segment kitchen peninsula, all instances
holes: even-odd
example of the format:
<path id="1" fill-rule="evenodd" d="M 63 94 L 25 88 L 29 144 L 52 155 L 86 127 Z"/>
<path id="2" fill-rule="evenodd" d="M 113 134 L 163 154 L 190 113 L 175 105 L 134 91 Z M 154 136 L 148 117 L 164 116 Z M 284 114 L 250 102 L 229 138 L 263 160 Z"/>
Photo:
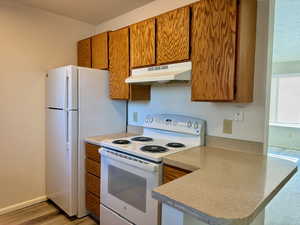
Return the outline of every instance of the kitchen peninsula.
<path id="1" fill-rule="evenodd" d="M 171 182 L 165 184 L 155 189 L 152 194 L 154 198 L 159 200 L 163 203 L 162 216 L 162 225 L 202 225 L 206 224 L 219 225 L 259 225 L 263 224 L 265 207 L 297 171 L 297 166 L 293 162 L 289 161 L 257 154 L 246 153 L 220 149 L 211 147 L 197 147 L 192 149 L 167 156 L 163 159 L 164 164 L 186 170 L 192 172 Z"/>

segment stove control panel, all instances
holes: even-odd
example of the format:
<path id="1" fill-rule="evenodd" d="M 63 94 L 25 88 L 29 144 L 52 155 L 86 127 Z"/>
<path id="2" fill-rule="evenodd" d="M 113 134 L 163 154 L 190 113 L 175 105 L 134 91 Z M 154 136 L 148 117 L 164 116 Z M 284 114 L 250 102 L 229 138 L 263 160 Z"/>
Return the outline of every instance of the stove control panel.
<path id="1" fill-rule="evenodd" d="M 146 116 L 144 123 L 144 127 L 158 129 L 177 132 L 190 134 L 199 135 L 204 135 L 206 122 L 203 120 L 198 118 L 180 115 L 170 114 L 156 114 L 154 115 L 150 115 Z"/>

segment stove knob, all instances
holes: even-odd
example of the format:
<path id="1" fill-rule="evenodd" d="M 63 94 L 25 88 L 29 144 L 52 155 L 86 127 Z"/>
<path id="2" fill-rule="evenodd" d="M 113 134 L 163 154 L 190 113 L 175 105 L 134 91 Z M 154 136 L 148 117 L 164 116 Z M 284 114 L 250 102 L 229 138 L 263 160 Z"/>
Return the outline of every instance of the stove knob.
<path id="1" fill-rule="evenodd" d="M 153 117 L 151 115 L 147 115 L 145 119 L 146 124 L 147 123 L 151 123 L 151 119 L 153 122 Z"/>
<path id="2" fill-rule="evenodd" d="M 190 121 L 187 122 L 187 127 L 190 128 L 192 127 L 192 122 Z"/>
<path id="3" fill-rule="evenodd" d="M 195 122 L 194 124 L 194 128 L 197 129 L 199 128 L 199 126 L 198 122 Z"/>
<path id="4" fill-rule="evenodd" d="M 154 121 L 153 117 L 149 117 L 148 119 L 149 123 L 152 123 Z"/>

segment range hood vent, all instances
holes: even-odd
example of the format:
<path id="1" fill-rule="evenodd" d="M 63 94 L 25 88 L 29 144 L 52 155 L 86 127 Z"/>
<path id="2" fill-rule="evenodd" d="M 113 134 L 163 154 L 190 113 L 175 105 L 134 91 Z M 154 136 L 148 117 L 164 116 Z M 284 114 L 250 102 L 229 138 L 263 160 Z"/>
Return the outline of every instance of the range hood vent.
<path id="1" fill-rule="evenodd" d="M 133 69 L 132 71 L 132 75 L 124 81 L 127 83 L 139 84 L 164 83 L 174 81 L 189 81 L 191 78 L 191 74 L 192 64 L 189 60 L 189 62 L 185 62 L 181 63 L 165 65 L 138 69 Z"/>

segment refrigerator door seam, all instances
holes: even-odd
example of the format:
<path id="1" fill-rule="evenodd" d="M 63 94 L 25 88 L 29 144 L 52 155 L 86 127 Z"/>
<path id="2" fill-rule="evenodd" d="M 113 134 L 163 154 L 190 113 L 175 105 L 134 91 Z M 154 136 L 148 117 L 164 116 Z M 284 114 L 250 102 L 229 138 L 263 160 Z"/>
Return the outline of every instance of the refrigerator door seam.
<path id="1" fill-rule="evenodd" d="M 47 109 L 56 110 L 61 110 L 61 111 L 65 109 L 61 108 L 58 108 L 52 107 L 47 107 Z"/>

